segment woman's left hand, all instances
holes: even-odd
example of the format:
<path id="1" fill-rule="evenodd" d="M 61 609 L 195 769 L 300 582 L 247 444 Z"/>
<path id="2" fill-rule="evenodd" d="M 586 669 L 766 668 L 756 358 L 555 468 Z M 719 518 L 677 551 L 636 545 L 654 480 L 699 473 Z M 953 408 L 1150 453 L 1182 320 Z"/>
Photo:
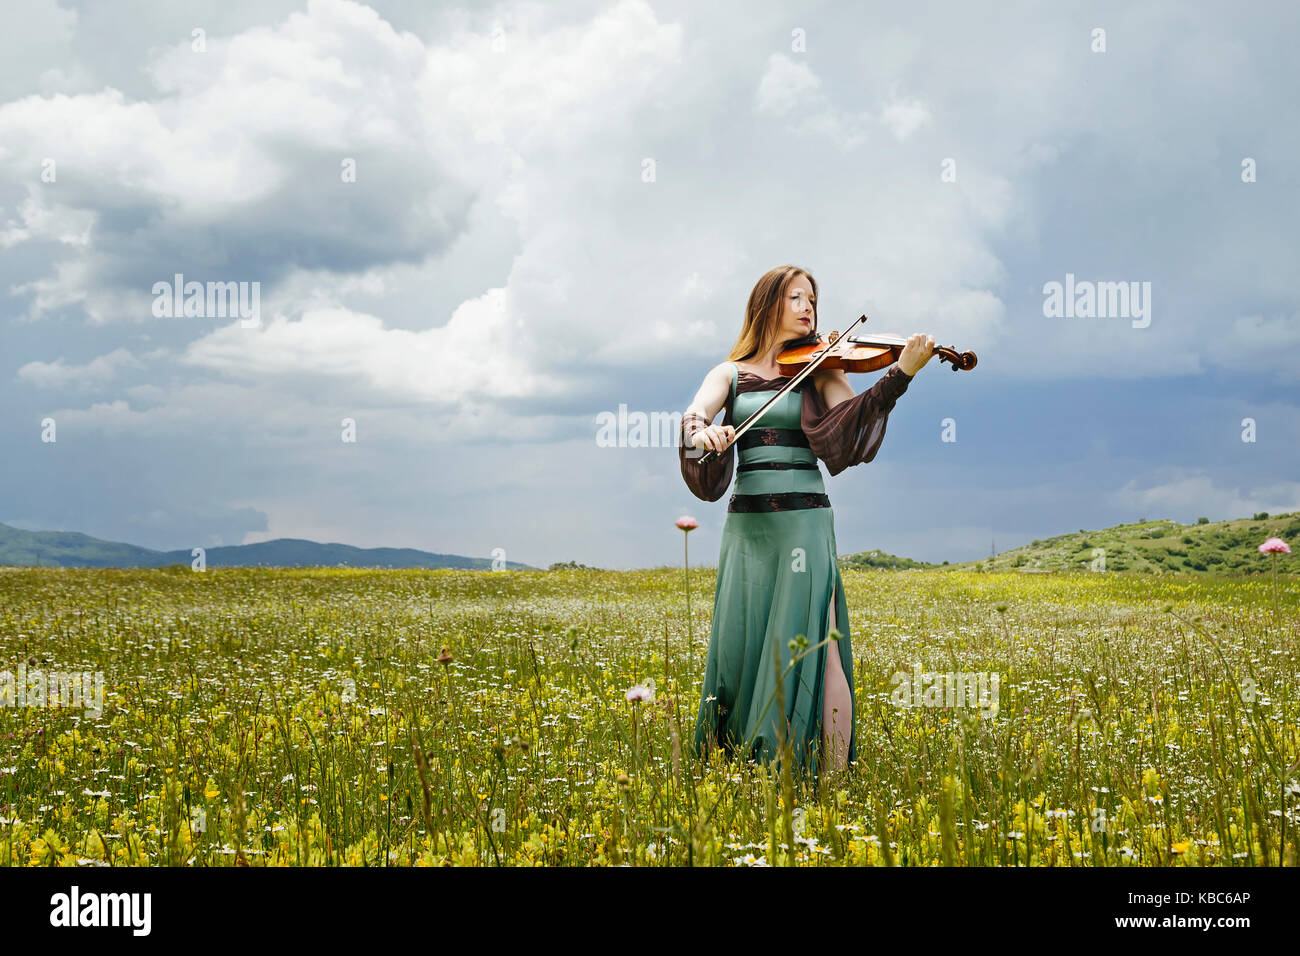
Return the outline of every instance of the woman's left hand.
<path id="1" fill-rule="evenodd" d="M 908 340 L 900 354 L 897 363 L 902 370 L 910 376 L 915 375 L 930 359 L 934 354 L 934 337 L 923 333 L 915 333 Z"/>

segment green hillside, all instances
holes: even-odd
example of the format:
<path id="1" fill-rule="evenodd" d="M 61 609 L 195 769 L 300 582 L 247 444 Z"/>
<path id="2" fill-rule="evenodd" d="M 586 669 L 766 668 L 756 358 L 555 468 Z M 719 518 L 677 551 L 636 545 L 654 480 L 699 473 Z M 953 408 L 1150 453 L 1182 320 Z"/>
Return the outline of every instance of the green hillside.
<path id="1" fill-rule="evenodd" d="M 1092 531 L 1084 530 L 1041 540 L 980 560 L 945 566 L 952 569 L 1043 571 L 1087 570 L 1100 555 L 1094 549 L 1104 550 L 1104 570 L 1114 572 L 1236 574 L 1272 573 L 1273 556 L 1260 554 L 1257 547 L 1270 537 L 1282 538 L 1293 550 L 1293 554 L 1277 556 L 1277 574 L 1300 574 L 1300 531 L 1300 511 L 1215 522 L 1198 518 L 1198 523 L 1184 525 L 1172 520 L 1142 521 Z"/>
<path id="2" fill-rule="evenodd" d="M 164 553 L 133 545 L 97 539 L 78 532 L 28 531 L 0 523 L 0 565 L 10 566 L 85 567 L 150 567 L 173 562 L 161 561 Z"/>
<path id="3" fill-rule="evenodd" d="M 897 570 L 932 567 L 929 563 L 892 555 L 876 549 L 874 550 L 840 557 L 839 562 L 842 569 L 887 570 Z"/>

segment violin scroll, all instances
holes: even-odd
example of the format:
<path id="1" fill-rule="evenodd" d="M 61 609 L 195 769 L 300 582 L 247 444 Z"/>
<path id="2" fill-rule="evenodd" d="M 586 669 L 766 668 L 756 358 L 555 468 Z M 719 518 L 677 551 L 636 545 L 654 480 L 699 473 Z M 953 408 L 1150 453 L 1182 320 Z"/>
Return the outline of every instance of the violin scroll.
<path id="1" fill-rule="evenodd" d="M 933 353 L 942 361 L 951 362 L 953 372 L 973 369 L 977 363 L 977 357 L 973 351 L 957 352 L 954 348 L 936 346 Z"/>

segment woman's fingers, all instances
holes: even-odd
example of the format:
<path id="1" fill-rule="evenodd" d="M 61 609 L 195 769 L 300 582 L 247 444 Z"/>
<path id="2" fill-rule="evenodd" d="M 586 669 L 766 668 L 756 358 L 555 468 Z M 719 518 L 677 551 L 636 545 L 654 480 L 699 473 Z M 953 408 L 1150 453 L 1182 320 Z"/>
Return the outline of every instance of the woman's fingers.
<path id="1" fill-rule="evenodd" d="M 725 451 L 728 446 L 735 438 L 735 426 L 709 425 L 696 433 L 692 440 L 696 447 L 702 447 L 720 454 Z"/>
<path id="2" fill-rule="evenodd" d="M 913 374 L 925 365 L 934 354 L 934 337 L 925 333 L 915 333 L 909 337 L 904 352 L 907 356 L 907 363 L 902 362 L 903 354 L 900 354 L 899 363 L 908 366 L 914 366 Z M 906 366 L 903 371 L 908 371 Z"/>
<path id="3" fill-rule="evenodd" d="M 699 449 L 721 452 L 724 447 L 720 437 L 720 426 L 709 425 L 696 433 L 692 439 L 692 443 Z"/>

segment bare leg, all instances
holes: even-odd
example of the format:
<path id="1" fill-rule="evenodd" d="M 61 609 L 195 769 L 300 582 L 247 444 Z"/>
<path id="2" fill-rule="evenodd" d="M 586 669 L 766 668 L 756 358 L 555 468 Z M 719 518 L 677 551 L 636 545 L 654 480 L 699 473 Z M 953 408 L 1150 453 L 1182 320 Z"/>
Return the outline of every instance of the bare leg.
<path id="1" fill-rule="evenodd" d="M 851 737 L 852 705 L 849 687 L 841 665 L 839 646 L 832 642 L 826 646 L 826 665 L 824 677 L 823 710 L 823 750 L 828 768 L 840 771 L 847 766 L 848 752 Z M 829 612 L 830 628 L 836 628 L 836 608 L 835 593 L 833 588 Z"/>

